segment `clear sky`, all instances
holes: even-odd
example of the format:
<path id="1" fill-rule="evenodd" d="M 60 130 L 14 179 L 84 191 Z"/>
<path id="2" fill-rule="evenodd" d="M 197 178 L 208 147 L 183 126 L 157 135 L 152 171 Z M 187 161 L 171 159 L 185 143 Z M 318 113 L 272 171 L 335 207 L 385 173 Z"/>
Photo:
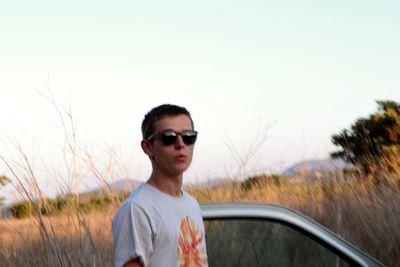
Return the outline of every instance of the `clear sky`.
<path id="1" fill-rule="evenodd" d="M 293 163 L 307 159 L 326 158 L 334 148 L 330 141 L 331 135 L 348 126 L 358 117 L 365 116 L 376 110 L 375 99 L 400 100 L 400 1 L 156 1 L 76 1 L 48 0 L 26 1 L 17 0 L 0 3 L 0 130 L 2 154 L 15 156 L 9 144 L 9 137 L 21 144 L 23 148 L 36 162 L 41 184 L 50 193 L 54 179 L 44 174 L 42 165 L 58 167 L 64 147 L 64 137 L 60 121 L 52 104 L 39 94 L 48 94 L 49 87 L 59 105 L 70 106 L 77 125 L 78 141 L 100 161 L 107 157 L 106 146 L 113 148 L 127 167 L 127 173 L 131 178 L 145 180 L 150 172 L 150 165 L 140 149 L 140 124 L 144 114 L 153 106 L 164 103 L 173 103 L 185 106 L 191 111 L 197 129 L 200 133 L 193 165 L 184 178 L 190 182 L 237 174 L 238 168 L 232 147 L 243 157 L 256 141 L 266 138 L 261 146 L 254 148 L 255 155 L 244 170 L 248 173 L 281 170 Z M 8 173 L 4 164 L 0 163 L 0 172 Z"/>

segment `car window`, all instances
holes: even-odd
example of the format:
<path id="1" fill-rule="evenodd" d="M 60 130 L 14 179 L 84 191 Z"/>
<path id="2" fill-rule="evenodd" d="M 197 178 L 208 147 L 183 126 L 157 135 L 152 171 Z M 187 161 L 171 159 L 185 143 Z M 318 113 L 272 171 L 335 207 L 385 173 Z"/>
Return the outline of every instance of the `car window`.
<path id="1" fill-rule="evenodd" d="M 205 219 L 207 250 L 210 267 L 217 266 L 358 266 L 358 264 L 340 256 L 334 251 L 326 247 L 321 243 L 311 238 L 306 234 L 295 229 L 288 225 L 278 222 L 265 219 Z"/>

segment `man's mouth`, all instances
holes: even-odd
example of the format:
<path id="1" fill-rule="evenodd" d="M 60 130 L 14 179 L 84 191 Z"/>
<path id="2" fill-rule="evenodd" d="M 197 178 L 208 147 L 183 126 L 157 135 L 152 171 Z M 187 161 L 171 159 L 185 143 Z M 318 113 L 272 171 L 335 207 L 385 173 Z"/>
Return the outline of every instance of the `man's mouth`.
<path id="1" fill-rule="evenodd" d="M 185 161 L 187 158 L 187 156 L 185 155 L 178 155 L 173 158 L 176 160 L 181 161 Z"/>

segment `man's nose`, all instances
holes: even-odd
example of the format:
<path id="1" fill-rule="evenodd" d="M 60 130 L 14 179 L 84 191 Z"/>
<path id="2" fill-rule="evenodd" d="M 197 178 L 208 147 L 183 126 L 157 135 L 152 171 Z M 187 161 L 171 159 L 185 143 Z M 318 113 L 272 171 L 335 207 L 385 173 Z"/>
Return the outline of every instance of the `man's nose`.
<path id="1" fill-rule="evenodd" d="M 178 135 L 177 138 L 175 145 L 176 148 L 183 148 L 185 144 L 184 143 L 181 135 Z"/>

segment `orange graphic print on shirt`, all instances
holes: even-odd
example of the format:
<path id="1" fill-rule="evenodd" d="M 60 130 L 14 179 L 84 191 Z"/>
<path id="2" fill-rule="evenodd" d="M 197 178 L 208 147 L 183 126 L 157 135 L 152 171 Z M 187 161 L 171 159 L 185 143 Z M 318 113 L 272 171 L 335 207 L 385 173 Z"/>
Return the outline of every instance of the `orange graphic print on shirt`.
<path id="1" fill-rule="evenodd" d="M 185 217 L 181 222 L 180 227 L 179 244 L 178 248 L 177 255 L 181 263 L 179 267 L 200 267 L 207 266 L 208 264 L 205 248 L 202 244 L 204 238 L 204 234 L 194 220 L 189 217 Z"/>

